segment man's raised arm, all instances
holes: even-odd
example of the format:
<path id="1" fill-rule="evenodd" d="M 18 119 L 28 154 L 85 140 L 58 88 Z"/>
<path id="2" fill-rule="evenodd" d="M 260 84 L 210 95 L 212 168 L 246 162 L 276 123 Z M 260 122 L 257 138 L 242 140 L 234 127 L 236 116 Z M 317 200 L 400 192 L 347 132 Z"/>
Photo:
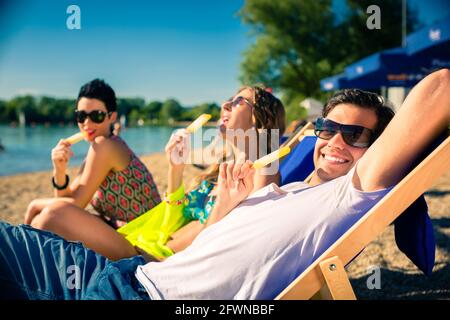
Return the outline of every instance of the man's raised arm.
<path id="1" fill-rule="evenodd" d="M 442 69 L 429 75 L 416 85 L 410 92 L 399 111 L 389 124 L 381 135 L 367 151 L 358 163 L 353 181 L 356 188 L 365 191 L 373 191 L 391 186 L 399 182 L 406 174 L 415 158 L 442 132 L 449 126 L 450 120 L 450 70 Z"/>

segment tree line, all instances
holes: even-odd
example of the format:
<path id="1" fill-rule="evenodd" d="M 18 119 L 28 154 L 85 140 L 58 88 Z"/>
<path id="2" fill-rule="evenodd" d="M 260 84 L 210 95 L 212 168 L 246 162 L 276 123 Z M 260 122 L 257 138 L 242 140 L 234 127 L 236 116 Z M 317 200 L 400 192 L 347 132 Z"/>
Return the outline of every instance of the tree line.
<path id="1" fill-rule="evenodd" d="M 244 52 L 240 67 L 240 82 L 245 83 L 263 83 L 282 94 L 282 99 L 287 109 L 288 120 L 298 119 L 304 111 L 299 106 L 299 102 L 309 96 L 324 101 L 330 95 L 320 90 L 320 79 L 341 73 L 346 66 L 362 58 L 381 50 L 401 46 L 402 42 L 402 0 L 352 0 L 340 1 L 342 8 L 336 8 L 336 0 L 285 0 L 281 1 L 265 0 L 246 0 L 238 14 L 244 24 L 248 25 L 254 40 Z M 366 9 L 372 5 L 378 5 L 381 13 L 381 29 L 368 30 L 366 23 L 369 16 Z M 407 2 L 407 32 L 410 33 L 420 27 L 417 7 Z"/>
<path id="2" fill-rule="evenodd" d="M 137 125 L 166 125 L 181 121 L 190 121 L 195 120 L 201 113 L 208 113 L 212 115 L 212 120 L 218 120 L 220 117 L 220 107 L 215 103 L 205 103 L 190 107 L 183 106 L 175 99 L 168 99 L 164 101 L 152 101 L 147 103 L 143 98 L 117 98 L 118 117 L 125 116 L 128 125 L 132 126 Z M 48 96 L 36 97 L 29 95 L 18 96 L 6 101 L 0 99 L 0 123 L 6 124 L 19 123 L 22 117 L 26 124 L 42 124 L 46 123 L 55 124 L 66 124 L 74 122 L 75 99 L 65 99 L 49 97 Z"/>

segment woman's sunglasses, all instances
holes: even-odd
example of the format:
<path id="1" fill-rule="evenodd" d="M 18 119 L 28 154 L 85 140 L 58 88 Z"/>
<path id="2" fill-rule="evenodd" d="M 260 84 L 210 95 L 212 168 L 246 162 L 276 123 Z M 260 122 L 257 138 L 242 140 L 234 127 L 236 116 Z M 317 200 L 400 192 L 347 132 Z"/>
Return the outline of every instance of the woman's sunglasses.
<path id="1" fill-rule="evenodd" d="M 106 116 L 111 114 L 111 112 L 106 112 L 98 110 L 93 110 L 95 111 L 88 112 L 81 110 L 76 110 L 75 113 L 75 117 L 77 122 L 80 123 L 84 123 L 84 122 L 88 117 L 95 123 L 101 123 L 105 120 Z"/>
<path id="2" fill-rule="evenodd" d="M 319 118 L 316 120 L 314 132 L 316 136 L 320 138 L 325 140 L 329 140 L 339 132 L 340 132 L 345 143 L 351 146 L 359 148 L 366 148 L 370 146 L 373 141 L 374 134 L 373 130 L 366 128 L 362 126 L 354 125 L 346 125 L 335 122 L 329 119 L 323 118 Z"/>
<path id="3" fill-rule="evenodd" d="M 234 100 L 231 98 L 226 101 L 223 105 L 226 106 L 228 106 L 232 108 L 238 107 L 238 106 L 243 104 L 244 103 L 245 103 L 251 107 L 253 107 L 253 104 L 247 99 L 241 96 L 239 96 L 234 99 Z"/>

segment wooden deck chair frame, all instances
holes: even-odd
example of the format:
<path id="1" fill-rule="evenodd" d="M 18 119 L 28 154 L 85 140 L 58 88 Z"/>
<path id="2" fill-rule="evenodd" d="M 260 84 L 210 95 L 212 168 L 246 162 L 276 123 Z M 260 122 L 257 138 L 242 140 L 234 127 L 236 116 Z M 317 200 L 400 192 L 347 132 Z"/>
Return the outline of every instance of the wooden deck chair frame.
<path id="1" fill-rule="evenodd" d="M 438 178 L 450 169 L 450 136 L 444 141 L 405 177 L 378 203 L 355 224 L 275 298 L 278 300 L 283 299 L 307 299 L 320 297 L 324 299 L 351 300 L 356 298 L 344 267 L 355 257 L 372 241 L 379 235 L 409 206 L 423 193 L 432 186 Z"/>
<path id="2" fill-rule="evenodd" d="M 310 122 L 309 122 L 300 128 L 295 132 L 294 132 L 292 136 L 287 139 L 279 148 L 287 146 L 291 148 L 291 149 L 295 147 L 305 136 L 314 135 L 314 125 Z"/>

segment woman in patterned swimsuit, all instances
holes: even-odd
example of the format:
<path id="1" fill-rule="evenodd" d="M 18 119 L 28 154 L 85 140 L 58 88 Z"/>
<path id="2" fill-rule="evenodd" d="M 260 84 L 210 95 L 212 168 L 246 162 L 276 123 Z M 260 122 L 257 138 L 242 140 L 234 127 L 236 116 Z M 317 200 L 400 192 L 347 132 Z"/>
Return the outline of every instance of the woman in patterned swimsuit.
<path id="1" fill-rule="evenodd" d="M 182 177 L 186 161 L 178 161 L 177 156 L 186 159 L 188 155 L 188 135 L 186 130 L 179 130 L 171 138 L 166 147 L 166 156 L 169 162 L 168 183 L 168 188 L 162 203 L 155 208 L 118 230 L 135 247 L 138 253 L 150 255 L 147 258 L 161 260 L 183 249 L 190 244 L 199 229 L 203 227 L 214 205 L 219 165 L 217 164 L 226 158 L 219 153 L 219 158 L 207 170 L 205 174 L 201 175 L 195 179 L 193 187 L 186 194 Z M 285 126 L 285 111 L 282 103 L 269 92 L 259 87 L 245 87 L 240 89 L 236 95 L 222 105 L 221 116 L 221 131 L 225 134 L 226 130 L 279 129 L 279 135 L 283 134 Z M 254 185 L 254 191 L 271 183 L 279 183 L 279 174 L 266 175 L 259 172 L 255 174 Z M 235 144 L 234 138 L 230 140 L 234 154 L 245 154 L 245 158 L 249 157 L 248 152 L 244 145 Z M 116 243 L 117 248 L 124 243 Z M 268 143 L 271 139 L 268 134 Z"/>
<path id="2" fill-rule="evenodd" d="M 88 247 L 101 252 L 111 259 L 134 254 L 134 250 L 127 247 L 128 242 L 114 230 L 120 222 L 126 223 L 156 206 L 161 200 L 152 176 L 146 167 L 130 149 L 122 139 L 111 134 L 111 127 L 117 118 L 115 93 L 111 87 L 101 80 L 96 79 L 82 86 L 78 95 L 76 117 L 80 131 L 87 134 L 86 140 L 91 144 L 85 160 L 76 178 L 69 184 L 69 177 L 66 173 L 67 164 L 73 155 L 68 142 L 61 140 L 52 151 L 53 173 L 52 183 L 55 190 L 55 198 L 33 200 L 28 207 L 25 217 L 25 223 L 39 229 L 52 231 L 69 240 L 82 242 Z M 110 243 L 100 241 L 105 238 L 114 239 L 111 243 L 124 242 L 118 249 Z M 96 216 L 85 210 L 89 202 L 96 211 Z"/>

